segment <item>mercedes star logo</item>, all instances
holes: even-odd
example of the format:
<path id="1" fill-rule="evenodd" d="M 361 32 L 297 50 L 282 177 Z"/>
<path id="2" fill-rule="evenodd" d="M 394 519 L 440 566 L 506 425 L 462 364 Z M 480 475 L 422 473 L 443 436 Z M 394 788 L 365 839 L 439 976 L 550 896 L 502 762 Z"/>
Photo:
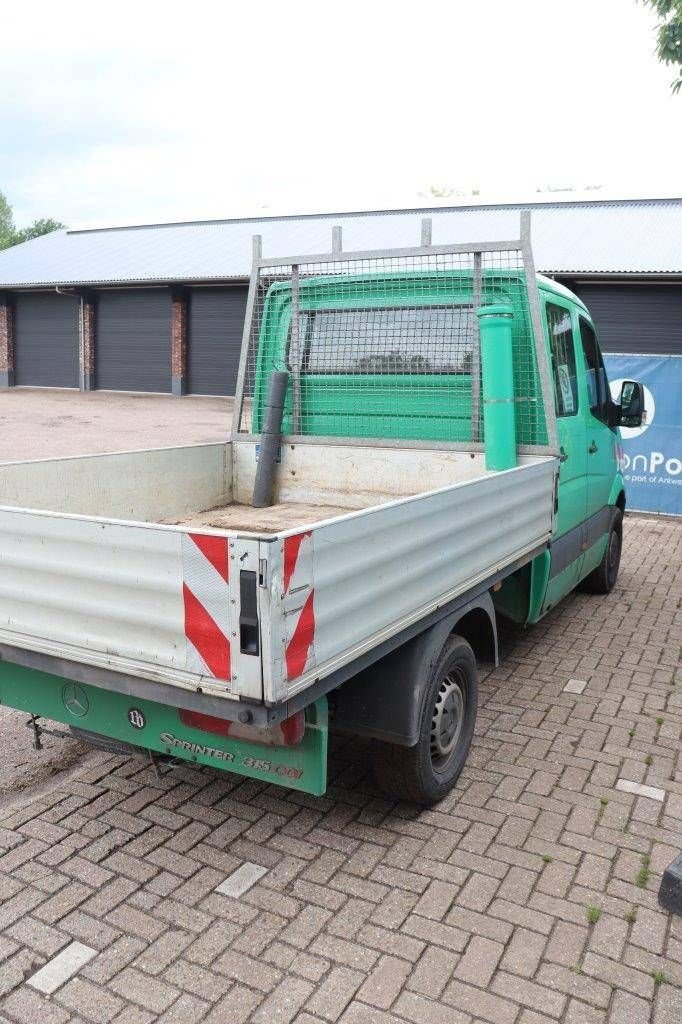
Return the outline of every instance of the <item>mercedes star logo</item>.
<path id="1" fill-rule="evenodd" d="M 65 685 L 62 690 L 62 699 L 65 706 L 72 715 L 79 718 L 85 716 L 89 709 L 89 700 L 87 695 L 83 688 L 76 683 L 70 682 Z"/>

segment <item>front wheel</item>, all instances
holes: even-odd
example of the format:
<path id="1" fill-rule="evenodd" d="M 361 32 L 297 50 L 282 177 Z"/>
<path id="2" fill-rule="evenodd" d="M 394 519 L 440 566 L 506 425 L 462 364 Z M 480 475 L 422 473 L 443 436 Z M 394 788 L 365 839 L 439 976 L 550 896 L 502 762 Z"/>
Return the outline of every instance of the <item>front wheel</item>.
<path id="1" fill-rule="evenodd" d="M 597 594 L 609 594 L 617 581 L 621 556 L 622 544 L 622 530 L 623 518 L 622 511 L 615 507 L 612 516 L 605 553 L 599 565 L 582 581 L 581 588 L 589 592 Z"/>
<path id="2" fill-rule="evenodd" d="M 375 743 L 374 772 L 379 786 L 390 795 L 420 804 L 432 804 L 444 798 L 454 786 L 463 768 L 472 740 L 477 711 L 478 695 L 478 676 L 474 652 L 467 641 L 456 635 L 448 639 L 435 663 L 423 692 L 419 720 L 419 736 L 416 745 L 408 747 L 382 742 Z"/>

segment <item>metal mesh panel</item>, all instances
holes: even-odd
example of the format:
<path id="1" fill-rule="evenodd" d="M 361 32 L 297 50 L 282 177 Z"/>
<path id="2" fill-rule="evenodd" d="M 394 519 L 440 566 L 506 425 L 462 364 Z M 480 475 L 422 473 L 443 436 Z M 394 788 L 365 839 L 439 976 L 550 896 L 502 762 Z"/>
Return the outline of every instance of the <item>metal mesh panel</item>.
<path id="1" fill-rule="evenodd" d="M 502 303 L 513 307 L 514 396 L 518 445 L 545 446 L 548 439 L 521 243 L 506 249 L 460 251 L 462 246 L 311 257 L 295 262 L 257 260 L 254 264 L 241 373 L 242 395 L 238 395 L 237 434 L 259 434 L 270 372 L 287 369 L 290 375 L 282 433 L 300 438 L 372 438 L 385 441 L 434 442 L 475 450 L 485 442 L 481 395 L 481 365 L 477 307 Z"/>

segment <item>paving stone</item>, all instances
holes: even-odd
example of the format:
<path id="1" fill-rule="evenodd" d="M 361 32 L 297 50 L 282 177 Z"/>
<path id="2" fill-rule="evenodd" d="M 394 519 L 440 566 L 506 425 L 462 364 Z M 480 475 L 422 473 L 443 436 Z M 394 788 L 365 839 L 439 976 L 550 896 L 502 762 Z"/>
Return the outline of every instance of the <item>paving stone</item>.
<path id="1" fill-rule="evenodd" d="M 200 1021 L 204 1021 L 210 1004 L 194 995 L 183 993 L 159 1019 L 159 1024 L 199 1024 Z"/>
<path id="2" fill-rule="evenodd" d="M 237 898 L 246 892 L 267 873 L 267 869 L 257 864 L 247 862 L 242 865 L 215 888 L 215 891 L 233 898 Z"/>
<path id="3" fill-rule="evenodd" d="M 253 1016 L 253 1024 L 271 1024 L 275 1021 L 279 1024 L 290 1024 L 313 991 L 313 985 L 299 978 L 285 978 L 263 1002 Z"/>
<path id="4" fill-rule="evenodd" d="M 587 681 L 574 678 L 570 678 L 563 688 L 563 691 L 568 693 L 580 695 L 583 694 L 588 684 Z"/>
<path id="5" fill-rule="evenodd" d="M 311 996 L 306 1005 L 308 1010 L 319 1017 L 332 1022 L 336 1022 L 361 985 L 365 977 L 361 972 L 344 967 L 334 967 L 319 987 Z"/>
<path id="6" fill-rule="evenodd" d="M 28 983 L 31 987 L 44 994 L 51 995 L 87 963 L 96 956 L 96 950 L 78 942 L 72 942 L 28 979 Z"/>
<path id="7" fill-rule="evenodd" d="M 207 1024 L 245 1024 L 264 997 L 261 994 L 241 985 L 234 985 L 227 994 L 221 998 L 214 1008 L 210 1011 L 205 1019 Z"/>
<path id="8" fill-rule="evenodd" d="M 493 976 L 504 951 L 504 945 L 474 934 L 468 944 L 464 953 L 455 969 L 454 976 L 462 981 L 477 985 L 482 988 L 487 988 Z"/>
<path id="9" fill-rule="evenodd" d="M 56 998 L 60 1004 L 94 1024 L 109 1024 L 124 1006 L 123 1000 L 113 995 L 105 989 L 92 983 L 84 978 L 76 976 L 65 985 L 58 993 Z"/>
<path id="10" fill-rule="evenodd" d="M 393 956 L 386 955 L 381 958 L 359 990 L 357 999 L 361 1001 L 382 1009 L 388 1009 L 392 1004 L 404 986 L 411 971 L 410 963 Z"/>
<path id="11" fill-rule="evenodd" d="M 408 988 L 425 996 L 436 998 L 440 996 L 458 961 L 458 956 L 451 951 L 443 949 L 437 946 L 429 946 L 425 950 L 409 976 L 407 983 Z"/>
<path id="12" fill-rule="evenodd" d="M 469 1024 L 471 1018 L 468 1013 L 460 1012 L 442 1003 L 434 1001 L 414 992 L 402 992 L 395 1004 L 395 1011 L 402 1018 L 415 1024 Z"/>
<path id="13" fill-rule="evenodd" d="M 132 967 L 127 967 L 109 981 L 109 987 L 120 996 L 156 1014 L 161 1014 L 173 1003 L 180 994 L 178 989 L 161 980 L 142 973 Z"/>
<path id="14" fill-rule="evenodd" d="M 72 1016 L 68 1011 L 47 999 L 43 994 L 34 991 L 27 987 L 23 987 L 13 992 L 4 1000 L 2 1009 L 20 1024 L 68 1024 Z"/>
<path id="15" fill-rule="evenodd" d="M 230 982 L 220 975 L 180 958 L 170 965 L 164 973 L 164 979 L 181 991 L 189 992 L 209 1002 L 214 1002 L 226 994 L 230 986 Z"/>
<path id="16" fill-rule="evenodd" d="M 665 799 L 665 790 L 634 782 L 620 778 L 616 784 L 616 789 L 620 791 L 633 794 L 642 797 L 661 802 Z"/>

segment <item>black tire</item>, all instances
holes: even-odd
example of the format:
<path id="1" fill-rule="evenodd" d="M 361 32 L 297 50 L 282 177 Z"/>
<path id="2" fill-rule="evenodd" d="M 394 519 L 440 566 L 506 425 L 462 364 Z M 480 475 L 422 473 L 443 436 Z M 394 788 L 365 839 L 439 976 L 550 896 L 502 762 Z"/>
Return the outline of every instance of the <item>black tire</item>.
<path id="1" fill-rule="evenodd" d="M 377 783 L 383 791 L 392 796 L 416 803 L 430 805 L 443 799 L 454 786 L 463 768 L 471 745 L 477 713 L 478 693 L 478 676 L 474 652 L 468 642 L 454 634 L 447 641 L 434 665 L 423 693 L 419 716 L 419 738 L 415 746 L 407 747 L 376 741 L 373 765 Z"/>
<path id="2" fill-rule="evenodd" d="M 622 547 L 622 532 L 623 516 L 620 508 L 615 508 L 612 515 L 606 550 L 600 564 L 581 582 L 581 589 L 594 594 L 608 594 L 613 590 L 618 576 Z"/>

